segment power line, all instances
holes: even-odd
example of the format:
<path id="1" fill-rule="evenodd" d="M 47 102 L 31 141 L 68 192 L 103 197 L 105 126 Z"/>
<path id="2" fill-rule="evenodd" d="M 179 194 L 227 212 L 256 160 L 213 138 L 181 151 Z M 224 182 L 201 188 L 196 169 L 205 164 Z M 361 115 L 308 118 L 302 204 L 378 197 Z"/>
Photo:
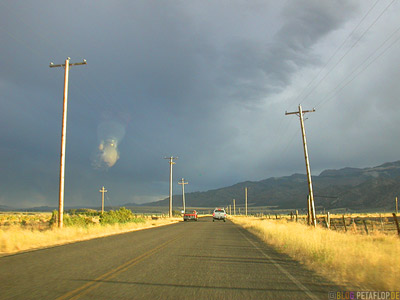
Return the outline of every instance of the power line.
<path id="1" fill-rule="evenodd" d="M 301 103 L 313 92 L 336 67 L 340 64 L 347 55 L 358 43 L 365 35 L 376 23 L 382 16 L 387 10 L 396 0 L 392 0 L 384 9 L 375 19 L 360 36 L 352 45 L 340 58 L 328 71 L 318 82 L 306 95 L 302 98 Z"/>
<path id="2" fill-rule="evenodd" d="M 312 85 L 325 69 L 337 54 L 343 47 L 349 39 L 357 30 L 364 21 L 370 14 L 376 6 L 380 0 L 376 0 L 372 6 L 368 10 L 353 29 L 347 36 L 338 48 L 333 53 L 325 64 L 318 73 L 309 83 L 296 98 L 296 103 L 300 97 L 302 103 L 320 84 L 335 68 L 344 58 L 355 46 L 366 32 L 374 25 L 370 25 L 364 33 L 341 58 L 328 72 L 311 90 L 309 90 L 307 94 L 301 99 L 304 94 Z M 296 132 L 284 148 L 283 152 L 286 152 L 290 145 L 293 141 L 296 135 Z M 289 126 L 285 127 L 283 135 L 286 136 L 287 130 Z M 375 20 L 373 24 L 375 24 L 377 20 L 381 17 L 379 15 Z M 394 2 L 392 1 L 386 8 L 385 10 Z M 279 123 L 278 128 L 281 127 Z M 281 122 L 283 121 L 283 116 Z M 282 135 L 279 137 L 282 138 Z M 274 144 L 278 145 L 277 143 Z"/>
<path id="3" fill-rule="evenodd" d="M 295 103 L 296 102 L 301 98 L 304 93 L 314 82 L 325 69 L 331 61 L 342 48 L 348 40 L 358 28 L 365 19 L 370 13 L 380 0 L 376 0 L 376 1 L 358 23 L 341 44 L 334 52 L 330 57 L 323 67 L 322 67 L 318 73 L 309 83 L 303 90 L 296 99 Z M 303 97 L 301 101 L 302 101 L 306 98 L 308 94 L 304 97 Z"/>
<path id="4" fill-rule="evenodd" d="M 90 79 L 86 73 L 82 74 L 82 78 L 85 82 L 85 86 L 90 88 L 84 89 L 72 82 L 68 85 L 79 91 L 79 95 L 83 95 L 89 105 L 91 105 L 91 109 L 99 111 L 101 107 L 105 110 L 109 110 L 117 106 L 120 111 L 126 111 L 126 108 L 123 108 L 118 101 L 112 101 L 112 95 L 108 93 L 106 96 L 104 89 L 100 89 L 98 83 Z M 63 40 L 59 40 L 57 44 L 50 42 L 52 41 L 39 31 L 34 31 L 32 26 L 26 22 L 25 22 L 23 18 L 16 18 L 20 24 L 24 25 L 26 30 L 29 31 L 31 36 L 35 36 L 36 41 L 40 40 L 40 42 L 35 44 L 45 45 L 46 48 L 51 48 L 54 53 L 61 55 L 65 52 L 60 49 L 68 49 L 68 44 Z M 26 42 L 10 32 L 0 27 L 1 30 L 11 38 L 37 56 L 43 55 L 40 51 L 36 50 Z M 92 91 L 91 95 L 93 95 L 94 90 L 98 96 L 88 96 L 87 89 Z M 83 112 L 79 111 L 77 112 L 81 115 L 81 119 L 86 119 L 86 116 Z M 6 9 L 11 10 L 9 6 L 2 2 L 0 4 Z M 97 101 L 99 97 L 103 101 Z M 47 25 L 42 22 L 43 26 Z"/>
<path id="5" fill-rule="evenodd" d="M 400 40 L 400 36 L 398 37 L 378 55 L 369 62 L 367 61 L 380 50 L 396 33 L 400 31 L 400 26 L 377 48 L 367 57 L 347 76 L 332 90 L 328 94 L 328 95 L 319 102 L 315 107 L 320 107 L 325 104 L 329 101 L 332 100 L 335 95 L 342 90 L 347 86 L 356 78 L 363 72 L 374 62 L 384 54 L 394 45 Z M 348 80 L 353 74 L 354 76 L 349 80 Z"/>

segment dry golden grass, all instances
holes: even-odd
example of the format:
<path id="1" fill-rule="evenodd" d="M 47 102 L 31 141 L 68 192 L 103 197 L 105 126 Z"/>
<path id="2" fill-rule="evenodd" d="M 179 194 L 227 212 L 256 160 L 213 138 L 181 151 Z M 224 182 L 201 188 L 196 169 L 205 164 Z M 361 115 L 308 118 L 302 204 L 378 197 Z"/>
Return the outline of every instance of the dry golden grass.
<path id="1" fill-rule="evenodd" d="M 51 213 L 0 213 L 0 226 L 11 226 L 18 225 L 37 226 L 42 225 L 45 227 L 46 223 L 50 220 L 51 216 Z"/>
<path id="2" fill-rule="evenodd" d="M 65 227 L 61 229 L 55 228 L 43 231 L 28 229 L 21 226 L 12 226 L 0 227 L 0 255 L 15 253 L 21 251 L 29 250 L 46 247 L 58 245 L 95 238 L 137 230 L 159 226 L 175 223 L 181 220 L 181 218 L 169 218 L 153 220 L 148 217 L 144 223 L 132 223 L 109 225 L 101 225 L 97 224 L 85 227 L 77 227 L 73 226 L 69 227 Z"/>
<path id="3" fill-rule="evenodd" d="M 280 251 L 286 253 L 295 259 L 303 263 L 309 268 L 343 286 L 354 288 L 360 288 L 372 290 L 400 290 L 400 239 L 395 235 L 390 236 L 381 234 L 363 235 L 330 231 L 323 228 L 314 228 L 301 224 L 284 220 L 264 220 L 248 217 L 231 217 L 231 220 L 257 235 L 267 243 L 272 245 Z"/>

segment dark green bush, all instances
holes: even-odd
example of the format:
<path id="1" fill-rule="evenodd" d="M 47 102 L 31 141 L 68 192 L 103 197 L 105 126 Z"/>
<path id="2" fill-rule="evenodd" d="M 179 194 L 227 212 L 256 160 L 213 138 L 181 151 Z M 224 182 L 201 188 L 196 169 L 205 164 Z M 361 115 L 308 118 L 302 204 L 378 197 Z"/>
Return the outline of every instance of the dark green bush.
<path id="1" fill-rule="evenodd" d="M 57 224 L 58 216 L 58 212 L 57 210 L 53 210 L 52 212 L 52 216 L 50 220 L 49 221 L 49 226 L 51 227 L 56 225 Z"/>
<path id="2" fill-rule="evenodd" d="M 104 214 L 100 216 L 100 223 L 103 224 L 114 224 L 119 223 L 138 222 L 144 222 L 144 219 L 140 218 L 138 218 L 133 214 L 131 210 L 124 208 L 126 207 L 121 207 L 120 209 L 115 211 L 111 210 L 103 213 Z"/>
<path id="3" fill-rule="evenodd" d="M 178 217 L 182 216 L 182 215 L 181 211 L 177 210 L 173 210 L 172 213 L 172 214 L 174 217 Z"/>
<path id="4" fill-rule="evenodd" d="M 63 222 L 65 226 L 72 226 L 85 227 L 90 224 L 94 224 L 94 223 L 91 218 L 84 215 L 72 215 L 66 214 L 65 213 Z"/>
<path id="5" fill-rule="evenodd" d="M 98 219 L 92 217 L 100 216 L 99 220 L 100 224 L 107 224 L 126 223 L 130 222 L 141 223 L 146 221 L 142 218 L 138 217 L 133 214 L 131 210 L 130 210 L 123 207 L 118 210 L 114 211 L 113 210 L 105 212 L 101 216 L 101 213 L 94 210 L 88 209 L 72 209 L 67 211 L 64 215 L 63 222 L 65 226 L 71 226 L 86 227 L 92 224 L 98 223 Z M 50 227 L 57 225 L 58 216 L 58 212 L 59 211 L 55 210 L 52 212 L 52 216 L 49 222 Z"/>
<path id="6" fill-rule="evenodd" d="M 93 216 L 97 216 L 101 214 L 101 213 L 96 210 L 92 209 L 82 208 L 78 209 L 72 209 L 65 211 L 70 215 L 78 215 Z"/>

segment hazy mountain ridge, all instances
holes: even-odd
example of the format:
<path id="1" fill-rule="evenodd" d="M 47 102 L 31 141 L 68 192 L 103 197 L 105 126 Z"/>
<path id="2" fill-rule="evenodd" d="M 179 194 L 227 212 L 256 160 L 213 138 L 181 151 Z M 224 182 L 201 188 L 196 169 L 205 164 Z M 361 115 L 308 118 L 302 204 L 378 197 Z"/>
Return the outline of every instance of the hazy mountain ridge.
<path id="1" fill-rule="evenodd" d="M 348 167 L 337 170 L 324 170 L 318 176 L 312 176 L 316 207 L 328 208 L 342 208 L 363 209 L 367 208 L 392 209 L 394 205 L 394 198 L 400 194 L 400 161 L 386 163 L 379 166 L 366 168 L 352 168 Z M 246 181 L 227 187 L 203 192 L 185 193 L 187 206 L 202 207 L 225 206 L 232 203 L 232 199 L 236 199 L 236 205 L 243 206 L 244 200 L 244 188 L 248 186 L 248 202 L 255 206 L 276 206 L 280 208 L 305 208 L 308 191 L 307 179 L 305 174 L 294 174 L 290 176 L 273 177 L 259 181 Z M 163 200 L 147 204 L 147 206 L 168 206 L 168 198 Z M 182 203 L 181 195 L 174 195 L 174 206 L 181 207 Z"/>
<path id="2" fill-rule="evenodd" d="M 0 205 L 0 211 L 11 211 L 15 210 L 15 208 L 8 206 L 4 205 Z"/>
<path id="3" fill-rule="evenodd" d="M 400 161 L 386 163 L 379 166 L 366 168 L 352 168 L 348 167 L 336 170 L 325 170 L 318 175 L 312 177 L 316 207 L 325 208 L 340 208 L 361 209 L 372 208 L 393 210 L 395 197 L 400 195 Z M 248 203 L 252 206 L 273 206 L 281 208 L 305 208 L 308 191 L 307 179 L 305 174 L 294 174 L 289 176 L 273 177 L 258 181 L 247 181 L 238 183 L 231 186 L 202 192 L 185 193 L 187 207 L 209 207 L 224 206 L 232 204 L 232 199 L 236 199 L 236 204 L 239 208 L 244 206 L 244 188 L 248 186 Z M 0 211 L 51 211 L 59 208 L 57 207 L 42 206 L 23 209 L 0 205 Z M 162 200 L 145 204 L 127 203 L 112 208 L 115 209 L 121 206 L 129 207 L 148 206 L 169 206 L 169 198 Z M 174 209 L 182 207 L 182 195 L 174 195 L 173 202 Z M 78 207 L 67 207 L 64 209 L 83 208 L 83 205 Z M 97 207 L 90 207 L 97 210 Z"/>

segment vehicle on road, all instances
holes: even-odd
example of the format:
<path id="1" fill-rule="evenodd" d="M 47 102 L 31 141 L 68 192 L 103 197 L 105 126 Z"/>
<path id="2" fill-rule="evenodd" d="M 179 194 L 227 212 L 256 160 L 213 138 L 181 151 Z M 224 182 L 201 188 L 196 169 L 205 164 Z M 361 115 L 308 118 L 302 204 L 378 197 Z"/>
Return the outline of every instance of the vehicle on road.
<path id="1" fill-rule="evenodd" d="M 224 220 L 222 221 L 226 222 L 226 217 L 227 219 L 226 213 L 224 208 L 216 208 L 213 212 L 213 223 L 216 220 Z"/>
<path id="2" fill-rule="evenodd" d="M 196 210 L 195 210 L 191 213 L 186 213 L 186 211 L 183 215 L 183 220 L 185 221 L 192 220 L 197 221 L 198 219 L 198 215 Z"/>

